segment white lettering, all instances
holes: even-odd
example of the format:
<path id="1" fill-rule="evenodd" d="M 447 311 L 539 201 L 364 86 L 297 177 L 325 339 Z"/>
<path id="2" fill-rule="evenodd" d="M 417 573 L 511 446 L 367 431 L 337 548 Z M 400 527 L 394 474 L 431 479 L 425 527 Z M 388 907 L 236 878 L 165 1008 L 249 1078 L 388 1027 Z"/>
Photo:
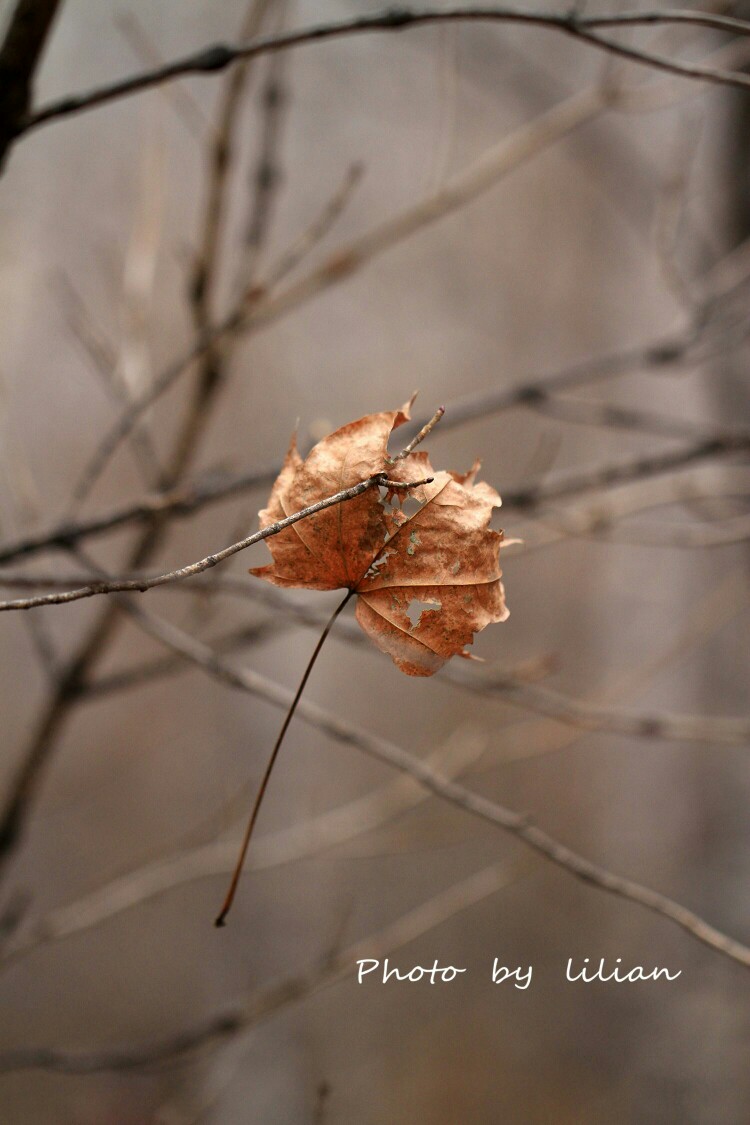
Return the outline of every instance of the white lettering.
<path id="1" fill-rule="evenodd" d="M 396 966 L 390 967 L 389 959 L 385 958 L 382 964 L 382 983 L 386 983 L 392 979 L 398 982 L 408 981 L 415 983 L 427 978 L 430 984 L 440 982 L 451 983 L 459 974 L 466 973 L 466 969 L 453 966 L 441 966 L 436 958 L 431 967 L 415 966 L 406 971 L 402 971 Z M 380 966 L 381 962 L 376 959 L 362 959 L 357 961 L 358 969 L 357 979 L 360 984 L 365 975 L 372 972 Z"/>
<path id="2" fill-rule="evenodd" d="M 622 957 L 616 958 L 616 963 L 611 972 L 607 972 L 604 958 L 600 959 L 597 970 L 592 970 L 589 966 L 590 959 L 585 957 L 579 971 L 573 972 L 573 957 L 568 960 L 566 970 L 566 979 L 571 982 L 580 981 L 584 983 L 591 983 L 595 981 L 623 983 L 650 980 L 656 980 L 664 975 L 668 981 L 676 980 L 681 974 L 681 970 L 671 974 L 668 969 L 656 967 L 648 972 L 642 966 L 638 965 L 627 971 L 621 968 Z"/>
<path id="3" fill-rule="evenodd" d="M 357 961 L 358 969 L 358 983 L 362 983 L 363 976 L 373 971 L 378 967 L 380 961 L 372 959 L 364 959 Z M 369 968 L 364 968 L 365 965 L 369 965 Z"/>
<path id="4" fill-rule="evenodd" d="M 498 958 L 495 958 L 493 963 L 492 976 L 493 983 L 497 984 L 502 983 L 508 979 L 515 978 L 513 982 L 515 987 L 519 989 L 524 990 L 528 988 L 532 980 L 533 967 L 531 966 L 523 973 L 521 967 L 514 969 L 498 964 Z"/>

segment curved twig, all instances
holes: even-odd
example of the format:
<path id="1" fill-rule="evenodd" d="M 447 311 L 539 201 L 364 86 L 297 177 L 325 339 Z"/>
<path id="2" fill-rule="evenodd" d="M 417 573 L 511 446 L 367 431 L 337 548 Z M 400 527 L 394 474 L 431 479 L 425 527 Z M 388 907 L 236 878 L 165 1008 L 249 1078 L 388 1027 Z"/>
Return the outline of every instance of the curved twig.
<path id="1" fill-rule="evenodd" d="M 678 11 L 630 12 L 607 16 L 592 16 L 487 6 L 472 6 L 447 9 L 426 9 L 392 8 L 378 13 L 297 29 L 286 33 L 266 36 L 245 44 L 230 45 L 218 43 L 166 64 L 77 95 L 71 95 L 43 106 L 25 118 L 17 130 L 20 135 L 43 125 L 152 88 L 188 75 L 215 74 L 238 62 L 264 54 L 363 33 L 398 31 L 439 22 L 478 22 L 512 24 L 543 28 L 573 37 L 599 50 L 617 55 L 639 64 L 687 79 L 745 89 L 750 88 L 750 77 L 739 72 L 716 70 L 694 64 L 684 63 L 612 40 L 598 33 L 598 29 L 615 29 L 642 25 L 673 24 L 691 25 L 740 36 L 750 35 L 750 23 L 740 19 L 704 12 Z"/>
<path id="2" fill-rule="evenodd" d="M 16 599 L 0 602 L 0 611 L 25 610 L 47 605 L 65 604 L 97 595 L 130 592 L 141 592 L 202 573 L 235 554 L 281 531 L 295 523 L 329 507 L 353 499 L 366 491 L 387 481 L 387 473 L 380 472 L 351 487 L 324 499 L 284 518 L 217 552 L 195 562 L 168 572 L 148 577 L 93 581 L 76 589 L 61 591 L 24 599 Z M 429 481 L 422 481 L 400 485 L 406 488 L 414 488 Z"/>

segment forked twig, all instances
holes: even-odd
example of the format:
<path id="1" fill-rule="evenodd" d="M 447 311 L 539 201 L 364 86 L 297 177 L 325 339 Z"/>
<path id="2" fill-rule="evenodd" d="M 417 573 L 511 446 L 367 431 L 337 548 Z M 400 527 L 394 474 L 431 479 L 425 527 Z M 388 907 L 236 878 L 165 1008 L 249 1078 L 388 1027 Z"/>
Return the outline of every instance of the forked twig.
<path id="1" fill-rule="evenodd" d="M 387 456 L 386 460 L 387 464 L 395 464 L 404 459 L 423 441 L 425 440 L 435 426 L 443 416 L 445 412 L 445 407 L 441 405 L 432 417 L 421 429 L 411 441 L 396 455 L 392 458 Z"/>

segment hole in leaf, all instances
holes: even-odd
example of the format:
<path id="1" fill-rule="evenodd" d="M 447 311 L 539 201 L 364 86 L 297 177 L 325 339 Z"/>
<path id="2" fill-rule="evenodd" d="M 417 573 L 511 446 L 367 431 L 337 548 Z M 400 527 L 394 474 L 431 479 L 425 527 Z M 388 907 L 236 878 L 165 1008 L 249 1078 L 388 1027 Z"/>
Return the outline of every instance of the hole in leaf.
<path id="1" fill-rule="evenodd" d="M 428 612 L 436 612 L 442 609 L 442 603 L 438 602 L 428 602 L 417 599 L 412 599 L 407 608 L 406 613 L 409 618 L 412 630 L 419 626 L 423 613 Z"/>
<path id="2" fill-rule="evenodd" d="M 371 564 L 365 576 L 367 578 L 373 578 L 378 576 L 381 568 L 385 565 L 389 556 L 395 553 L 392 548 L 389 550 L 384 550 L 382 554 Z"/>

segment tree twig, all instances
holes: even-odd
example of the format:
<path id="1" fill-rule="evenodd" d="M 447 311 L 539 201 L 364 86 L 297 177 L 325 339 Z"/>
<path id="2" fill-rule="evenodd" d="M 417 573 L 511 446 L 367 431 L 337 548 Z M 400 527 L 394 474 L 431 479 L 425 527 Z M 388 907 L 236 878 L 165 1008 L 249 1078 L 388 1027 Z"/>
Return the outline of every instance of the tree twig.
<path id="1" fill-rule="evenodd" d="M 273 535 L 277 534 L 295 523 L 329 507 L 355 498 L 371 488 L 384 484 L 388 479 L 386 472 L 379 472 L 351 487 L 331 496 L 327 497 L 256 532 L 242 540 L 192 563 L 165 573 L 148 577 L 93 581 L 79 588 L 30 598 L 0 601 L 0 611 L 33 609 L 44 605 L 63 604 L 98 595 L 128 592 L 141 592 L 202 573 L 235 554 Z M 414 488 L 431 481 L 421 480 L 416 482 L 399 484 L 401 488 Z"/>
<path id="2" fill-rule="evenodd" d="M 281 469 L 279 464 L 232 475 L 217 473 L 156 494 L 87 519 L 63 522 L 51 530 L 29 535 L 0 547 L 0 565 L 53 549 L 66 549 L 90 538 L 102 535 L 133 523 L 147 522 L 158 516 L 186 518 L 205 507 L 254 489 L 269 487 Z M 523 379 L 514 385 L 462 397 L 449 404 L 441 425 L 442 432 L 460 426 L 488 415 L 523 406 L 532 406 L 550 394 L 620 376 L 636 370 L 659 369 L 676 364 L 685 358 L 698 339 L 700 329 L 692 322 L 683 332 L 665 336 L 645 346 L 614 353 L 568 366 L 547 376 Z"/>
<path id="3" fill-rule="evenodd" d="M 529 871 L 527 866 L 500 861 L 457 883 L 405 914 L 375 934 L 320 959 L 303 972 L 282 979 L 250 995 L 241 1005 L 203 1020 L 186 1031 L 141 1047 L 80 1052 L 44 1048 L 14 1049 L 0 1053 L 0 1073 L 37 1069 L 72 1075 L 108 1071 L 131 1071 L 154 1066 L 221 1043 L 244 1032 L 281 1009 L 299 1001 L 344 978 L 354 971 L 358 961 L 368 957 L 380 959 L 500 890 Z"/>
<path id="4" fill-rule="evenodd" d="M 601 490 L 617 484 L 649 478 L 677 470 L 704 461 L 746 452 L 750 449 L 750 432 L 741 431 L 721 433 L 692 442 L 675 450 L 643 455 L 632 459 L 598 465 L 580 470 L 566 471 L 518 489 L 507 489 L 503 495 L 503 507 L 529 511 L 541 507 L 548 502 L 594 490 Z"/>
<path id="5" fill-rule="evenodd" d="M 0 944 L 0 963 L 3 969 L 42 946 L 77 935 L 178 887 L 209 877 L 230 875 L 236 863 L 237 844 L 233 837 L 199 845 L 152 862 L 118 877 L 75 900 L 58 907 L 41 917 L 23 924 L 11 938 Z M 343 845 L 378 830 L 428 799 L 428 794 L 405 774 L 353 800 L 329 810 L 314 818 L 256 839 L 248 864 L 249 871 L 264 871 L 291 864 Z M 428 759 L 432 766 L 451 778 L 461 774 L 486 751 L 487 738 L 477 733 L 457 731 Z M 232 798 L 233 807 L 248 787 Z"/>
<path id="6" fill-rule="evenodd" d="M 529 817 L 498 804 L 436 773 L 424 761 L 414 757 L 395 744 L 370 733 L 303 698 L 297 706 L 297 714 L 308 724 L 326 733 L 336 741 L 356 747 L 368 755 L 412 777 L 428 791 L 513 836 L 573 876 L 611 894 L 634 902 L 670 920 L 701 942 L 746 968 L 750 968 L 750 948 L 718 930 L 687 908 L 656 891 L 614 873 L 580 855 L 536 826 Z M 224 662 L 209 648 L 166 621 L 123 599 L 128 613 L 149 634 L 202 667 L 214 677 L 228 686 L 257 696 L 280 708 L 287 709 L 295 696 L 292 692 L 250 669 L 237 670 Z"/>
<path id="7" fill-rule="evenodd" d="M 324 23 L 258 39 L 250 43 L 231 45 L 219 43 L 163 65 L 81 94 L 71 95 L 41 107 L 21 123 L 18 133 L 27 132 L 51 121 L 79 113 L 189 75 L 215 74 L 238 62 L 264 54 L 353 35 L 376 32 L 401 32 L 406 29 L 439 22 L 478 22 L 516 24 L 544 28 L 578 39 L 597 49 L 682 78 L 745 89 L 750 86 L 750 78 L 739 72 L 718 70 L 675 60 L 624 44 L 599 34 L 598 30 L 662 24 L 688 24 L 739 36 L 750 34 L 748 21 L 706 12 L 674 11 L 626 12 L 610 16 L 589 16 L 570 12 L 562 14 L 502 7 L 466 7 L 416 10 L 403 7 L 329 23 Z"/>

